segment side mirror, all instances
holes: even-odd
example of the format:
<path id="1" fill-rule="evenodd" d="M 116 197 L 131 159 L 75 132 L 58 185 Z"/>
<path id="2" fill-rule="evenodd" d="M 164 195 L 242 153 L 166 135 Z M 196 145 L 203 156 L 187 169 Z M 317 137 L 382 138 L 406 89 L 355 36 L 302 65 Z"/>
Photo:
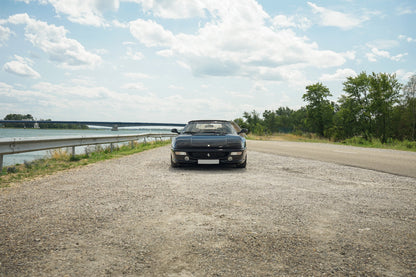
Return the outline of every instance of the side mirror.
<path id="1" fill-rule="evenodd" d="M 175 128 L 173 129 L 171 129 L 172 134 L 173 133 L 175 133 L 179 134 L 179 131 Z"/>
<path id="2" fill-rule="evenodd" d="M 244 128 L 242 129 L 237 133 L 239 134 L 244 133 L 248 133 L 248 129 Z"/>

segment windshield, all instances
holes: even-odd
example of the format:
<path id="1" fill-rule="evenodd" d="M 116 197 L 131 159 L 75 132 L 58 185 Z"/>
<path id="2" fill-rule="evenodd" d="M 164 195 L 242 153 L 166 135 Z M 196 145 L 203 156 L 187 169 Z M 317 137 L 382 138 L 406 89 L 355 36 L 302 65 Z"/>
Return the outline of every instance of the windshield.
<path id="1" fill-rule="evenodd" d="M 189 122 L 185 127 L 183 130 L 183 133 L 192 134 L 237 134 L 236 130 L 233 128 L 230 122 Z"/>

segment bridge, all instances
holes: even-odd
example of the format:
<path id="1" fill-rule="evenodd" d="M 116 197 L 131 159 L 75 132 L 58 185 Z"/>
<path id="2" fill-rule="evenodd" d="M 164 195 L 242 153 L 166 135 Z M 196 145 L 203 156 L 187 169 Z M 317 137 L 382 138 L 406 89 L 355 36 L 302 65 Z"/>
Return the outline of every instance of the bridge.
<path id="1" fill-rule="evenodd" d="M 112 130 L 117 131 L 119 127 L 132 127 L 136 126 L 145 127 L 181 127 L 186 125 L 182 123 L 160 123 L 138 122 L 114 122 L 92 121 L 59 121 L 37 120 L 0 120 L 0 124 L 14 123 L 27 124 L 34 124 L 35 128 L 39 128 L 39 124 L 67 124 L 82 125 L 97 126 L 112 127 Z"/>

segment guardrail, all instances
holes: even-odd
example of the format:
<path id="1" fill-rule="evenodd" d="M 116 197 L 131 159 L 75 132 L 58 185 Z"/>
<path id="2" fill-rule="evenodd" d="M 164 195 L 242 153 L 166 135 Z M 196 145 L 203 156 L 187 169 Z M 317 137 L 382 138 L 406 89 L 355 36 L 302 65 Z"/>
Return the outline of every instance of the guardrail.
<path id="1" fill-rule="evenodd" d="M 75 155 L 75 147 L 80 146 L 103 144 L 110 144 L 131 141 L 135 141 L 148 138 L 171 138 L 177 136 L 177 134 L 165 133 L 159 134 L 133 134 L 127 135 L 105 136 L 90 136 L 86 137 L 82 136 L 66 137 L 52 137 L 30 138 L 12 138 L 0 139 L 0 176 L 3 168 L 3 157 L 4 155 L 52 149 L 61 148 L 72 147 L 72 155 Z"/>

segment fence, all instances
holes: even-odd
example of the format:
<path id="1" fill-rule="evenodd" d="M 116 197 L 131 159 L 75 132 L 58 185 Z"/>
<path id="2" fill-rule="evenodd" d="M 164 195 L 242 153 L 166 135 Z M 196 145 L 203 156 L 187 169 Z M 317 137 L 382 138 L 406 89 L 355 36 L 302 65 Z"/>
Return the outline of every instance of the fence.
<path id="1" fill-rule="evenodd" d="M 166 133 L 159 134 L 135 134 L 111 136 L 93 136 L 85 137 L 79 136 L 75 137 L 53 137 L 31 138 L 26 138 L 0 139 L 0 176 L 3 168 L 3 156 L 5 155 L 36 151 L 54 149 L 59 148 L 72 147 L 72 155 L 75 155 L 75 147 L 80 146 L 103 144 L 110 144 L 131 141 L 136 141 L 141 139 L 154 138 L 154 139 L 171 138 L 176 136 L 176 134 Z"/>

